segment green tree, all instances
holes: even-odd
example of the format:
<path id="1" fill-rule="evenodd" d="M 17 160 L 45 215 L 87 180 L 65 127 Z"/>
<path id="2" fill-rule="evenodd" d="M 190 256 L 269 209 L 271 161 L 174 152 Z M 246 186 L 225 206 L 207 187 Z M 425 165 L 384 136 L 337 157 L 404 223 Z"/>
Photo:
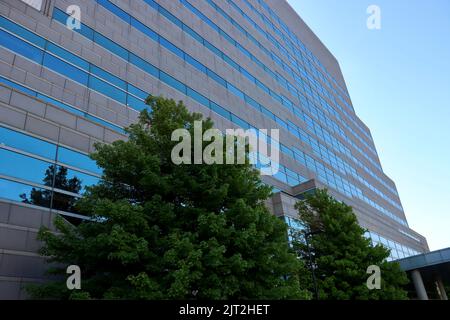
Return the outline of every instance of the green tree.
<path id="1" fill-rule="evenodd" d="M 127 141 L 116 141 L 110 145 L 96 144 L 96 151 L 91 156 L 103 170 L 102 182 L 87 189 L 85 196 L 76 204 L 78 210 L 91 218 L 76 226 L 65 223 L 61 218 L 55 221 L 58 233 L 43 228 L 39 235 L 44 244 L 42 254 L 50 257 L 49 261 L 65 267 L 70 264 L 80 265 L 82 275 L 82 290 L 71 294 L 65 287 L 65 280 L 30 288 L 33 297 L 56 298 L 169 299 L 275 299 L 308 298 L 310 293 L 300 288 L 299 279 L 303 266 L 287 243 L 286 225 L 270 213 L 264 204 L 272 189 L 262 183 L 258 172 L 249 164 L 238 165 L 174 164 L 171 159 L 171 151 L 178 142 L 171 141 L 171 134 L 175 129 L 186 128 L 193 134 L 193 122 L 201 119 L 201 115 L 188 112 L 183 103 L 161 98 L 149 98 L 147 102 L 152 112 L 143 111 L 137 124 L 131 125 L 127 130 L 129 136 Z M 213 127 L 213 123 L 209 119 L 203 120 L 203 131 Z M 64 274 L 65 268 L 55 268 L 52 273 Z"/>
<path id="2" fill-rule="evenodd" d="M 391 251 L 382 245 L 373 246 L 370 240 L 364 236 L 366 230 L 359 226 L 357 219 L 350 206 L 336 200 L 328 194 L 326 190 L 317 190 L 313 193 L 305 196 L 305 200 L 297 203 L 296 207 L 299 213 L 299 220 L 304 230 L 295 233 L 294 246 L 302 259 L 306 261 L 312 260 L 312 265 L 308 266 L 311 272 L 313 267 L 317 285 L 319 299 L 345 300 L 350 299 L 407 299 L 407 293 L 403 288 L 408 282 L 407 276 L 400 268 L 398 263 L 386 261 Z M 370 275 L 366 273 L 369 265 L 375 265 L 381 268 L 381 290 L 375 289 L 369 290 L 367 286 L 367 280 Z M 314 291 L 313 280 L 309 288 Z M 308 241 L 304 241 L 306 236 Z"/>

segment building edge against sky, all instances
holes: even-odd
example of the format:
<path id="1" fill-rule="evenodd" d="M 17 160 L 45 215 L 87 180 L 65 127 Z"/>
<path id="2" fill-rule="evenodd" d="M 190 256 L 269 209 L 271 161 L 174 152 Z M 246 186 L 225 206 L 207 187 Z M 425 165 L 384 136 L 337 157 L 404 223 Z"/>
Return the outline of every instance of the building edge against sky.
<path id="1" fill-rule="evenodd" d="M 53 0 L 31 1 L 40 6 L 40 11 L 18 0 L 2 0 L 0 7 L 0 298 L 24 298 L 23 283 L 43 280 L 44 261 L 37 253 L 39 245 L 35 235 L 42 225 L 52 227 L 53 215 L 60 213 L 69 219 L 78 218 L 72 203 L 84 190 L 50 177 L 52 171 L 81 182 L 82 187 L 96 183 L 102 173 L 87 156 L 96 141 L 109 142 L 126 138 L 122 129 L 136 120 L 148 93 L 183 100 L 189 109 L 211 118 L 219 129 L 238 128 L 280 129 L 280 172 L 273 176 L 264 176 L 263 180 L 275 188 L 275 195 L 266 202 L 270 210 L 295 228 L 295 203 L 303 192 L 316 188 L 326 187 L 334 197 L 352 206 L 361 225 L 368 229 L 373 242 L 382 243 L 392 249 L 392 260 L 428 251 L 427 239 L 409 228 L 394 182 L 384 174 L 369 130 L 355 114 L 338 62 L 289 5 L 285 1 L 265 0 L 184 0 L 164 1 L 142 0 Z M 81 29 L 70 30 L 66 27 L 67 7 L 76 4 L 81 10 Z"/>

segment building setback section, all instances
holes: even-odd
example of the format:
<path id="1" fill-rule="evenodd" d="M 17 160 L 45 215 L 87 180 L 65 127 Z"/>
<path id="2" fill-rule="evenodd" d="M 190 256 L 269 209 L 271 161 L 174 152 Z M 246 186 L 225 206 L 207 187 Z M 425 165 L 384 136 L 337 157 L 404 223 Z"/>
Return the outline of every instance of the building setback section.
<path id="1" fill-rule="evenodd" d="M 280 129 L 280 170 L 276 175 L 263 177 L 264 182 L 274 187 L 274 196 L 267 201 L 268 208 L 293 228 L 297 228 L 295 204 L 305 191 L 326 187 L 332 195 L 353 207 L 361 225 L 369 230 L 365 236 L 392 249 L 390 259 L 403 258 L 428 251 L 426 239 L 409 228 L 395 185 L 383 172 L 370 131 L 355 114 L 339 65 L 335 58 L 286 2 L 271 0 L 183 0 L 165 1 L 143 0 L 124 1 L 112 0 L 87 0 L 83 1 L 43 0 L 40 11 L 20 0 L 3 0 L 0 6 L 0 298 L 24 298 L 23 283 L 43 280 L 44 261 L 37 253 L 36 231 L 43 225 L 52 227 L 52 216 L 61 214 L 71 219 L 78 216 L 68 201 L 51 203 L 30 201 L 33 188 L 55 198 L 74 199 L 81 197 L 83 192 L 44 182 L 46 170 L 51 166 L 57 170 L 67 170 L 68 178 L 78 178 L 84 186 L 95 184 L 101 177 L 101 171 L 87 155 L 93 151 L 93 144 L 99 141 L 107 143 L 126 138 L 123 128 L 136 121 L 148 94 L 164 96 L 184 101 L 190 111 L 199 112 L 212 119 L 220 130 L 231 128 Z M 66 26 L 68 5 L 78 5 L 81 13 L 80 29 L 69 30 Z"/>

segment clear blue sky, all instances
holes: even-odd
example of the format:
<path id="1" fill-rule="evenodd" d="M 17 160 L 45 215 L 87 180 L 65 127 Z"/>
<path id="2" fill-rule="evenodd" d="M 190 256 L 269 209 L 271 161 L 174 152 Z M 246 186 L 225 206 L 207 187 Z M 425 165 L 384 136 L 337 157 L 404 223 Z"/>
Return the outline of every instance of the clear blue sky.
<path id="1" fill-rule="evenodd" d="M 450 247 L 450 1 L 446 0 L 287 0 L 330 50 L 340 63 L 356 112 L 371 130 L 384 170 L 396 183 L 410 227 L 426 237 L 431 250 Z M 368 6 L 374 4 L 381 8 L 381 30 L 369 30 L 366 26 Z"/>

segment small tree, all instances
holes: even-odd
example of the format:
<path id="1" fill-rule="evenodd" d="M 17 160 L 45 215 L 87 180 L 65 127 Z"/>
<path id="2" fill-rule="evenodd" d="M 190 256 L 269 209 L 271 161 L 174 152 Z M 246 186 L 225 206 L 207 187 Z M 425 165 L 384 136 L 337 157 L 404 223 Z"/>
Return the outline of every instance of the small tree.
<path id="1" fill-rule="evenodd" d="M 407 293 L 403 288 L 408 282 L 407 276 L 400 268 L 398 263 L 386 261 L 391 251 L 382 245 L 373 246 L 370 239 L 364 237 L 365 230 L 359 226 L 357 219 L 350 206 L 336 200 L 328 194 L 326 190 L 316 190 L 313 194 L 307 195 L 305 200 L 297 203 L 296 207 L 299 213 L 299 218 L 304 230 L 296 233 L 294 246 L 303 260 L 307 261 L 312 260 L 312 265 L 309 266 L 311 272 L 313 267 L 317 285 L 319 299 L 407 299 Z M 366 273 L 367 268 L 372 265 L 380 267 L 381 273 L 381 290 L 374 289 L 369 290 L 367 286 L 367 280 L 370 275 Z M 314 292 L 314 286 L 311 280 L 310 290 Z"/>
<path id="2" fill-rule="evenodd" d="M 260 181 L 259 173 L 247 163 L 240 165 L 173 164 L 170 152 L 177 143 L 170 140 L 174 129 L 185 128 L 193 134 L 194 121 L 201 120 L 200 114 L 190 114 L 182 103 L 160 98 L 149 98 L 147 102 L 153 112 L 142 111 L 139 122 L 127 128 L 129 141 L 116 141 L 110 145 L 98 144 L 92 157 L 103 170 L 102 182 L 88 189 L 84 197 L 77 204 L 77 208 L 92 219 L 75 226 L 69 225 L 60 219 L 55 222 L 59 234 L 52 233 L 47 229 L 40 230 L 40 238 L 45 243 L 41 253 L 63 266 L 74 264 L 80 266 L 82 274 L 82 290 L 71 294 L 65 287 L 65 280 L 30 289 L 34 297 L 71 298 L 164 299 L 281 299 L 309 297 L 308 291 L 300 289 L 298 280 L 302 265 L 287 244 L 285 224 L 270 213 L 263 203 L 272 190 Z M 213 127 L 209 119 L 203 122 L 203 131 Z M 60 268 L 55 271 L 63 275 L 66 269 Z"/>

